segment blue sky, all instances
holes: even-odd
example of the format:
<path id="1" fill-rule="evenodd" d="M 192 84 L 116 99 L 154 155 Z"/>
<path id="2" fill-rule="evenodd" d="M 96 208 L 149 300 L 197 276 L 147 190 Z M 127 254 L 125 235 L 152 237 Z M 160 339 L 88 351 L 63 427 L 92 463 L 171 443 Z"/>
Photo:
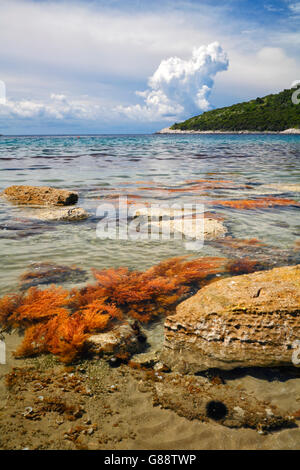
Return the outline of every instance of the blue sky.
<path id="1" fill-rule="evenodd" d="M 158 0 L 87 0 L 1 0 L 0 25 L 0 80 L 6 85 L 6 101 L 0 98 L 0 133 L 9 134 L 120 133 L 151 132 L 209 109 L 243 101 L 287 88 L 296 80 L 300 79 L 300 1 L 284 0 L 230 0 L 226 1 Z"/>

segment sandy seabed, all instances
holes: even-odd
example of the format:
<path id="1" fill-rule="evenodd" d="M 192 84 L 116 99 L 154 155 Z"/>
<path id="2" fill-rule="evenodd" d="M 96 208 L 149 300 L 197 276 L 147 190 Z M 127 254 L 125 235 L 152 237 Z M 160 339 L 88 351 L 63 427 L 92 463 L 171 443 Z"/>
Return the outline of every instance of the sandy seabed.
<path id="1" fill-rule="evenodd" d="M 300 430 L 298 426 L 266 434 L 262 434 L 252 429 L 231 429 L 212 421 L 204 422 L 180 417 L 173 411 L 154 406 L 152 393 L 142 370 L 134 370 L 125 364 L 113 369 L 103 359 L 84 361 L 72 367 L 62 365 L 49 356 L 33 359 L 19 360 L 13 359 L 12 352 L 21 340 L 16 333 L 6 337 L 7 351 L 7 364 L 0 366 L 0 449 L 76 449 L 133 450 L 144 449 L 155 450 L 248 449 L 300 449 Z M 292 413 L 300 409 L 300 378 L 284 375 L 277 380 L 267 380 L 258 375 L 240 376 L 228 381 L 255 395 L 258 399 L 267 401 L 279 407 L 283 412 Z M 7 382 L 7 374 L 9 374 L 9 388 Z"/>

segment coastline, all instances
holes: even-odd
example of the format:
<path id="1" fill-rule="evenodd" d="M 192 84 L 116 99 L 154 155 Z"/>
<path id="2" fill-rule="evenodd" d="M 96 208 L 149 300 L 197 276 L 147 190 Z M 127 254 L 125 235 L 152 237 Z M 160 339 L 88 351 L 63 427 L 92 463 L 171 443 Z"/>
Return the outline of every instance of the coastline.
<path id="1" fill-rule="evenodd" d="M 155 132 L 155 134 L 238 134 L 236 135 L 243 134 L 254 134 L 270 135 L 274 134 L 279 135 L 300 135 L 300 129 L 290 128 L 292 129 L 287 129 L 283 131 L 251 131 L 247 130 L 235 131 L 228 131 L 210 130 L 206 131 L 184 130 L 174 130 L 169 127 L 161 129 L 160 131 Z"/>

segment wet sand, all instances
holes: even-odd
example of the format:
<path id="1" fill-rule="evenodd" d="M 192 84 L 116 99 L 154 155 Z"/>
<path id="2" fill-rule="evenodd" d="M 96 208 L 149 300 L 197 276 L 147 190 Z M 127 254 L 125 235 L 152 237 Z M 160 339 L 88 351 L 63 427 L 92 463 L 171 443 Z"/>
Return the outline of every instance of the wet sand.
<path id="1" fill-rule="evenodd" d="M 102 359 L 83 361 L 72 368 L 62 365 L 49 356 L 32 359 L 17 360 L 12 357 L 12 352 L 21 340 L 15 333 L 6 338 L 7 350 L 7 365 L 0 365 L 0 449 L 121 449 L 125 450 L 150 449 L 164 450 L 223 449 L 300 449 L 300 427 L 281 430 L 264 435 L 252 429 L 230 429 L 213 421 L 203 422 L 180 417 L 173 411 L 154 406 L 150 383 L 145 378 L 145 371 L 135 370 L 124 364 L 117 368 L 112 368 Z M 259 399 L 266 400 L 280 408 L 284 412 L 293 413 L 300 409 L 300 377 L 287 372 L 272 370 L 265 374 L 261 371 L 257 371 L 251 375 L 227 374 L 226 384 L 238 386 L 253 394 Z M 11 372 L 13 367 L 20 368 L 16 380 L 11 376 L 11 388 L 7 387 L 5 375 Z"/>

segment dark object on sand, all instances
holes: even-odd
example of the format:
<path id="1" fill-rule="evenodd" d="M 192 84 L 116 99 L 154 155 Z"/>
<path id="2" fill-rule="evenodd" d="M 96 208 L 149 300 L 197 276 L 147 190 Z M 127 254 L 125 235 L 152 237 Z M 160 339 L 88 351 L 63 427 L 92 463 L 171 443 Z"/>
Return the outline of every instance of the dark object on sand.
<path id="1" fill-rule="evenodd" d="M 119 367 L 121 365 L 122 361 L 120 358 L 116 357 L 111 357 L 108 362 L 110 366 L 110 367 L 115 368 Z"/>
<path id="2" fill-rule="evenodd" d="M 207 403 L 206 408 L 207 417 L 208 417 L 212 419 L 218 421 L 222 419 L 227 415 L 228 411 L 226 405 L 220 401 L 211 401 Z"/>

